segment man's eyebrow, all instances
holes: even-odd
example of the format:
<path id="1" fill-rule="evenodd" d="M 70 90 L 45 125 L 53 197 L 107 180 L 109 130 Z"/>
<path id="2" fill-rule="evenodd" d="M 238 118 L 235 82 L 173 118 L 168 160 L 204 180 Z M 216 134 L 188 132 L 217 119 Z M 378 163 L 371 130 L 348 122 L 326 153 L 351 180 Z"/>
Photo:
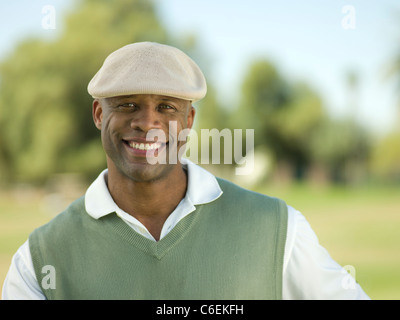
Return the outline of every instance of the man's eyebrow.
<path id="1" fill-rule="evenodd" d="M 159 101 L 162 102 L 170 102 L 176 104 L 180 104 L 180 101 L 166 97 L 167 98 L 160 98 Z"/>
<path id="2" fill-rule="evenodd" d="M 132 97 L 128 97 L 123 96 L 125 97 L 113 97 L 105 98 L 106 102 L 111 105 L 123 103 L 128 101 L 132 99 Z"/>
<path id="3" fill-rule="evenodd" d="M 160 98 L 158 99 L 165 101 L 174 101 L 176 102 L 183 101 L 182 99 L 174 98 L 175 97 L 164 96 L 160 96 Z"/>
<path id="4" fill-rule="evenodd" d="M 132 99 L 136 99 L 141 98 L 137 95 L 128 95 L 124 96 L 120 96 L 110 97 L 107 99 L 114 100 L 121 100 Z M 159 100 L 177 101 L 179 100 L 177 99 L 172 97 L 164 96 L 160 96 Z"/>
<path id="5" fill-rule="evenodd" d="M 131 99 L 132 99 L 136 96 L 131 95 L 133 96 L 121 96 L 109 98 L 112 101 L 121 101 Z"/>
<path id="6" fill-rule="evenodd" d="M 185 110 L 188 106 L 186 100 L 177 99 L 166 97 L 164 98 L 160 98 L 160 102 L 166 103 L 170 103 L 172 104 L 180 110 Z"/>
<path id="7" fill-rule="evenodd" d="M 138 99 L 139 97 L 136 95 L 131 95 L 127 96 L 121 96 L 106 98 L 108 102 L 109 103 L 113 104 L 122 103 Z M 158 102 L 167 102 L 184 107 L 185 105 L 186 107 L 185 100 L 178 99 L 173 97 L 165 96 L 160 96 L 157 99 Z"/>

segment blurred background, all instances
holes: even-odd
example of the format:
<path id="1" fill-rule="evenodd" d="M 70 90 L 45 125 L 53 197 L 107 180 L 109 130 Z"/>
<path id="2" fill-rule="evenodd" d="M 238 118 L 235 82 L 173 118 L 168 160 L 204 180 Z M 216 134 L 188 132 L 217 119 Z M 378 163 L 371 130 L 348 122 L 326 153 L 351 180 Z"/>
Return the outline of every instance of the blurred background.
<path id="1" fill-rule="evenodd" d="M 369 1 L 355 0 L 344 1 L 290 0 L 283 2 L 264 0 L 241 1 L 127 0 L 110 1 L 102 0 L 15 0 L 0 3 L 0 287 L 5 278 L 12 256 L 33 229 L 48 221 L 84 192 L 91 182 L 105 167 L 105 158 L 98 132 L 91 119 L 91 99 L 86 90 L 88 83 L 108 54 L 126 44 L 139 41 L 154 41 L 173 45 L 188 53 L 202 68 L 208 82 L 208 96 L 195 105 L 197 112 L 195 129 L 254 129 L 255 137 L 254 150 L 246 146 L 254 156 L 255 169 L 251 175 L 239 176 L 234 174 L 235 165 L 207 165 L 206 168 L 245 187 L 283 199 L 304 214 L 311 224 L 321 243 L 340 264 L 354 266 L 356 279 L 372 299 L 400 299 L 400 293 L 400 43 L 400 3 L 396 0 Z"/>

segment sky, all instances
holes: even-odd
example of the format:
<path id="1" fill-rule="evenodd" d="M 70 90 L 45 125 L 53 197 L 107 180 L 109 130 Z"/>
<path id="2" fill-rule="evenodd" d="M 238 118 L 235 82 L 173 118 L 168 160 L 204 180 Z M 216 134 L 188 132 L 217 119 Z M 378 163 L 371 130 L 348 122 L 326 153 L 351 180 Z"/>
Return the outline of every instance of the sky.
<path id="1" fill-rule="evenodd" d="M 350 71 L 357 72 L 360 78 L 357 99 L 357 109 L 352 111 L 358 121 L 376 133 L 383 134 L 391 130 L 396 123 L 396 101 L 397 95 L 394 79 L 386 76 L 386 69 L 400 52 L 400 0 L 382 0 L 378 1 L 354 0 L 341 1 L 337 0 L 289 0 L 282 1 L 260 0 L 153 0 L 162 23 L 173 36 L 182 37 L 192 34 L 196 36 L 200 48 L 210 62 L 207 69 L 206 76 L 217 89 L 218 97 L 228 105 L 236 103 L 240 89 L 240 82 L 251 61 L 256 58 L 265 58 L 273 62 L 284 76 L 292 81 L 305 81 L 321 95 L 328 110 L 334 117 L 343 117 L 352 113 L 348 108 L 348 92 L 346 88 L 346 74 Z M 34 35 L 49 39 L 56 38 L 62 31 L 62 18 L 73 8 L 74 0 L 13 0 L 0 2 L 0 60 L 4 59 L 12 50 L 17 43 L 30 35 Z M 55 29 L 44 29 L 43 21 L 48 11 L 43 11 L 46 5 L 53 6 L 56 16 Z"/>

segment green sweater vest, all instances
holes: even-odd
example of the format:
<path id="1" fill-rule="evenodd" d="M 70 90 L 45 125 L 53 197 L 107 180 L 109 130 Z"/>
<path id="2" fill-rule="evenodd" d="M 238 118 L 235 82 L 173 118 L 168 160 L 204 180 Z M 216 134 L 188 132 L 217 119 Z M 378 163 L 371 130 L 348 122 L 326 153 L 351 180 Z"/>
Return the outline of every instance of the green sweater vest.
<path id="1" fill-rule="evenodd" d="M 212 203 L 197 206 L 195 211 L 183 218 L 164 238 L 157 242 L 152 241 L 138 234 L 113 213 L 96 220 L 87 214 L 84 207 L 84 198 L 79 198 L 64 211 L 47 224 L 35 230 L 29 237 L 31 255 L 38 282 L 47 299 L 205 299 L 209 300 L 236 299 L 282 299 L 282 272 L 287 223 L 287 207 L 283 201 L 243 189 L 225 180 L 217 179 L 224 194 Z"/>

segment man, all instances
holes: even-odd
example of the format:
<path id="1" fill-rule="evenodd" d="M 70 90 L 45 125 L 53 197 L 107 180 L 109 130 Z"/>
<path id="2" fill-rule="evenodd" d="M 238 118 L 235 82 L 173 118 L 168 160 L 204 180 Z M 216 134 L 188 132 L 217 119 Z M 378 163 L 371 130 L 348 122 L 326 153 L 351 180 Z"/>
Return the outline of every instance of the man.
<path id="1" fill-rule="evenodd" d="M 89 84 L 88 90 L 94 99 L 92 112 L 95 125 L 101 132 L 101 138 L 107 158 L 107 167 L 87 190 L 86 194 L 47 224 L 34 231 L 14 256 L 3 289 L 3 299 L 369 299 L 360 287 L 328 254 L 321 246 L 305 218 L 297 211 L 280 200 L 242 189 L 227 181 L 218 178 L 184 158 L 173 161 L 164 155 L 177 154 L 185 142 L 177 138 L 177 134 L 192 127 L 195 114 L 192 104 L 206 95 L 206 83 L 200 68 L 179 49 L 155 43 L 144 42 L 127 45 L 111 54 Z M 175 125 L 178 132 L 171 134 L 171 123 Z M 163 158 L 168 161 L 152 161 Z"/>

